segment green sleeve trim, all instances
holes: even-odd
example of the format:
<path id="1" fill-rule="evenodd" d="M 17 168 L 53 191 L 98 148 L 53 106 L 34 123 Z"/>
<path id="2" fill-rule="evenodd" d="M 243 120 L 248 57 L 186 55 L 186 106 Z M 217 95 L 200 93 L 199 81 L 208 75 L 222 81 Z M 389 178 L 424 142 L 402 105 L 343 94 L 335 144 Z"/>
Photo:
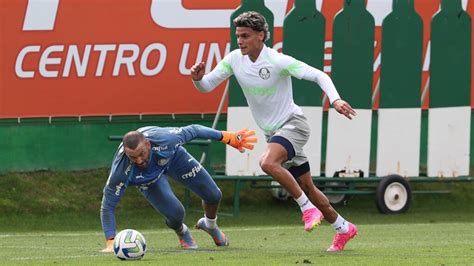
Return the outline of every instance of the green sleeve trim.
<path id="1" fill-rule="evenodd" d="M 301 76 L 303 69 L 303 63 L 299 61 L 297 61 L 287 66 L 286 68 L 281 70 L 280 72 L 280 76 L 289 76 L 289 75 L 297 77 Z"/>
<path id="2" fill-rule="evenodd" d="M 228 75 L 233 75 L 233 71 L 231 66 L 230 64 L 223 61 L 221 61 L 218 66 L 218 69 L 224 73 Z"/>

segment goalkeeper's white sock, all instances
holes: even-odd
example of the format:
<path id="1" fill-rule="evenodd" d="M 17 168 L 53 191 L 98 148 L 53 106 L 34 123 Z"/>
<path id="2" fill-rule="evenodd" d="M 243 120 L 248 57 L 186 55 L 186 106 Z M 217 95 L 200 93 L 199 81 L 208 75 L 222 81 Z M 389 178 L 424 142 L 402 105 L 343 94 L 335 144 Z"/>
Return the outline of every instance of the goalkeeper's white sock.
<path id="1" fill-rule="evenodd" d="M 338 215 L 336 221 L 330 225 L 336 230 L 337 233 L 347 233 L 349 230 L 349 223 L 340 215 Z"/>
<path id="2" fill-rule="evenodd" d="M 217 224 L 217 216 L 213 219 L 208 218 L 205 214 L 204 216 L 205 220 L 205 224 L 208 228 L 212 229 L 216 228 Z"/>
<path id="3" fill-rule="evenodd" d="M 301 196 L 295 200 L 298 204 L 301 210 L 301 212 L 303 212 L 308 209 L 315 208 L 316 208 L 309 200 L 305 194 L 304 191 Z"/>
<path id="4" fill-rule="evenodd" d="M 177 230 L 176 233 L 179 235 L 184 235 L 188 229 L 188 228 L 183 222 L 182 226 L 182 230 L 181 231 Z"/>

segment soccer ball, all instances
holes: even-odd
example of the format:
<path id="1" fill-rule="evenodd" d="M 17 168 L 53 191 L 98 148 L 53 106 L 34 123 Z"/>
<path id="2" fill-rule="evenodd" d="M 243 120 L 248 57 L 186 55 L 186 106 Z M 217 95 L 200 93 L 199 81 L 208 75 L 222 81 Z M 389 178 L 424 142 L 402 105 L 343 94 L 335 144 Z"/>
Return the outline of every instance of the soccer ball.
<path id="1" fill-rule="evenodd" d="M 277 181 L 271 181 L 271 187 L 272 185 L 271 192 L 273 197 L 279 200 L 283 201 L 287 200 L 290 196 L 290 195 L 286 189 L 282 187 L 281 186 Z"/>
<path id="2" fill-rule="evenodd" d="M 142 234 L 136 230 L 130 229 L 126 229 L 121 231 L 115 236 L 114 245 L 114 252 L 117 257 L 122 260 L 140 260 L 145 255 L 146 249 L 146 241 Z"/>

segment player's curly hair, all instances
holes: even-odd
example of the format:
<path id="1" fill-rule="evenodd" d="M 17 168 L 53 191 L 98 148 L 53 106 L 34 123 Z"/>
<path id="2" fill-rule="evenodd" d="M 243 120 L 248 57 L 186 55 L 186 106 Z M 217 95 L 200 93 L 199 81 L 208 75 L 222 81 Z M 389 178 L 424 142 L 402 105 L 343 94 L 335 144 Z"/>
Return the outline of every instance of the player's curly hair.
<path id="1" fill-rule="evenodd" d="M 264 41 L 267 41 L 270 37 L 269 27 L 267 22 L 264 16 L 259 13 L 255 11 L 249 11 L 241 14 L 233 20 L 233 23 L 235 27 L 248 27 L 255 31 L 259 32 L 263 31 L 265 35 L 264 36 Z"/>

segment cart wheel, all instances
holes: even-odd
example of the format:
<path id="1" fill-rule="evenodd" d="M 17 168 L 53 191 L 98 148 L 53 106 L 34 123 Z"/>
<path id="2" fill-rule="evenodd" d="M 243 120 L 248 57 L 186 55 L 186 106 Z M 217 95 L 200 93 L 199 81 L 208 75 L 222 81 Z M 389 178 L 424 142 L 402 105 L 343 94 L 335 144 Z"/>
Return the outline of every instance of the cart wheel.
<path id="1" fill-rule="evenodd" d="M 381 179 L 377 187 L 376 192 L 376 204 L 379 211 L 386 214 L 405 213 L 409 209 L 411 201 L 411 189 L 408 182 L 402 177 L 398 175 L 390 175 Z"/>
<path id="2" fill-rule="evenodd" d="M 326 196 L 331 204 L 334 205 L 341 205 L 345 203 L 349 198 L 349 196 L 345 194 L 326 194 Z M 333 185 L 337 185 L 342 183 L 340 182 L 329 182 L 326 184 Z M 332 188 L 325 188 L 324 191 L 334 191 L 338 189 Z"/>
<path id="3" fill-rule="evenodd" d="M 344 194 L 333 194 L 329 195 L 326 195 L 328 199 L 332 206 L 333 205 L 342 205 L 346 203 L 349 198 L 348 195 Z"/>

